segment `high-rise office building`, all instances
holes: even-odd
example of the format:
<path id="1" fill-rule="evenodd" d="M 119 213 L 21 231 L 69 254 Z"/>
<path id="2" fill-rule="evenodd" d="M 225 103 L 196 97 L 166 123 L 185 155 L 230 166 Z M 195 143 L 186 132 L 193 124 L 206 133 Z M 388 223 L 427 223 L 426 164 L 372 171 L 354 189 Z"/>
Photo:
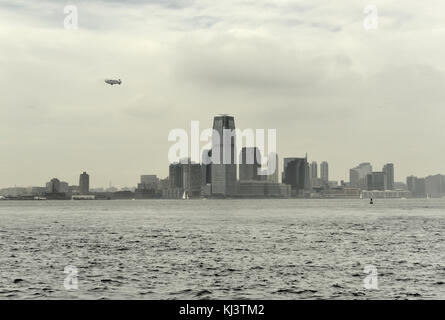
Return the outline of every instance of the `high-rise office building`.
<path id="1" fill-rule="evenodd" d="M 222 115 L 214 117 L 213 128 L 216 133 L 212 137 L 212 168 L 211 172 L 212 180 L 212 196 L 223 197 L 236 195 L 237 191 L 237 168 L 236 159 L 237 155 L 235 153 L 236 147 L 235 126 L 234 117 L 226 115 Z"/>
<path id="2" fill-rule="evenodd" d="M 426 194 L 431 197 L 444 197 L 445 195 L 445 176 L 443 175 L 437 174 L 439 175 L 429 176 L 425 178 L 425 184 Z"/>
<path id="3" fill-rule="evenodd" d="M 169 185 L 167 190 L 163 190 L 163 196 L 167 198 L 178 198 L 185 197 L 189 198 L 194 197 L 198 197 L 201 195 L 202 175 L 202 168 L 201 164 L 197 163 L 193 163 L 188 157 L 187 159 L 183 159 L 178 163 L 170 164 L 169 169 Z"/>
<path id="4" fill-rule="evenodd" d="M 368 173 L 369 175 L 372 171 L 372 166 L 369 162 L 365 162 L 358 165 L 357 167 L 350 169 L 350 187 L 358 188 L 367 189 L 367 183 L 366 181 Z"/>
<path id="5" fill-rule="evenodd" d="M 155 175 L 141 175 L 140 178 L 140 184 L 139 182 L 135 191 L 135 198 L 138 199 L 148 199 L 159 198 L 161 197 L 163 188 L 161 187 L 159 178 Z"/>
<path id="6" fill-rule="evenodd" d="M 320 176 L 321 180 L 325 183 L 328 183 L 329 181 L 329 169 L 328 162 L 326 161 L 322 161 L 320 165 Z"/>
<path id="7" fill-rule="evenodd" d="M 411 176 L 407 177 L 407 187 L 408 189 L 411 193 L 413 197 L 425 197 L 426 195 L 426 183 L 425 178 L 419 178 L 414 176 Z"/>
<path id="8" fill-rule="evenodd" d="M 314 162 L 311 162 L 310 167 L 310 176 L 311 180 L 313 179 L 317 179 L 318 177 L 318 163 L 316 161 L 312 161 Z"/>
<path id="9" fill-rule="evenodd" d="M 360 185 L 360 175 L 359 170 L 355 169 L 357 168 L 352 168 L 351 170 L 350 168 L 349 175 L 350 187 L 353 187 L 358 188 Z"/>
<path id="10" fill-rule="evenodd" d="M 255 147 L 243 147 L 241 151 L 239 165 L 239 180 L 242 181 L 261 180 L 262 176 L 259 174 L 259 170 L 261 170 L 261 154 L 259 149 Z"/>
<path id="11" fill-rule="evenodd" d="M 394 165 L 391 163 L 387 163 L 389 164 L 385 164 L 382 171 L 385 173 L 386 182 L 386 186 L 387 190 L 394 190 Z"/>
<path id="12" fill-rule="evenodd" d="M 279 165 L 278 154 L 275 152 L 270 152 L 268 158 L 268 168 L 272 169 L 273 168 L 275 169 L 272 173 L 267 176 L 267 180 L 271 182 L 278 183 L 279 181 Z"/>
<path id="13" fill-rule="evenodd" d="M 384 191 L 387 189 L 386 182 L 386 176 L 384 172 L 372 172 L 367 175 L 367 190 L 370 191 L 378 190 L 380 191 Z"/>
<path id="14" fill-rule="evenodd" d="M 211 184 L 211 170 L 212 166 L 211 161 L 212 151 L 207 149 L 203 150 L 202 157 L 202 167 L 201 165 L 202 171 L 202 185 L 204 186 L 210 184 Z"/>
<path id="15" fill-rule="evenodd" d="M 60 180 L 56 178 L 52 178 L 50 182 L 46 183 L 46 191 L 45 196 L 47 199 L 56 200 L 62 200 L 66 199 L 66 195 L 70 190 L 68 183 Z"/>
<path id="16" fill-rule="evenodd" d="M 79 180 L 79 191 L 80 195 L 88 195 L 89 193 L 89 175 L 85 172 L 84 172 L 80 175 Z"/>
<path id="17" fill-rule="evenodd" d="M 60 193 L 61 191 L 61 183 L 59 179 L 55 178 L 54 177 L 51 181 L 46 184 L 46 189 L 48 193 Z"/>
<path id="18" fill-rule="evenodd" d="M 169 167 L 169 189 L 172 189 L 183 188 L 183 165 L 180 163 L 171 163 Z"/>
<path id="19" fill-rule="evenodd" d="M 61 181 L 60 182 L 60 192 L 63 193 L 68 193 L 69 191 L 69 184 L 67 182 Z"/>
<path id="20" fill-rule="evenodd" d="M 306 158 L 284 158 L 283 165 L 283 183 L 291 186 L 292 194 L 297 196 L 301 196 L 302 192 L 308 189 L 309 185 L 309 166 Z"/>

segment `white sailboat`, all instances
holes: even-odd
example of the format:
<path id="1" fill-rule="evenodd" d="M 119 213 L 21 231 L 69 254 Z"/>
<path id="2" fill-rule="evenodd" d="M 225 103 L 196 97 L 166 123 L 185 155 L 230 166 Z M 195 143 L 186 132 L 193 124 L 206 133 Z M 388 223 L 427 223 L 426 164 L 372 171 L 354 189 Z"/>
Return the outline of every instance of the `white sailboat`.
<path id="1" fill-rule="evenodd" d="M 187 191 L 184 191 L 182 198 L 184 200 L 189 199 L 189 196 Z"/>

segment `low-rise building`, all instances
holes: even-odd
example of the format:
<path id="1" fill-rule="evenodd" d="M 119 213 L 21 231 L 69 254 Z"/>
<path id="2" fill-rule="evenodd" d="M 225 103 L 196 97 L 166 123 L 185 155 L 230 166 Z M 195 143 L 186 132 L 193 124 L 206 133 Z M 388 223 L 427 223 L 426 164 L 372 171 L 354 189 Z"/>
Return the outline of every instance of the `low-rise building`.
<path id="1" fill-rule="evenodd" d="M 408 198 L 412 196 L 412 192 L 405 190 L 387 190 L 383 191 L 379 190 L 375 190 L 371 191 L 363 190 L 362 193 L 361 197 L 364 198 Z"/>
<path id="2" fill-rule="evenodd" d="M 265 181 L 252 180 L 248 181 L 239 181 L 238 196 L 240 197 L 247 198 L 251 197 L 258 198 L 289 198 L 291 195 L 291 186 L 285 184 L 275 183 L 271 181 Z"/>
<path id="3" fill-rule="evenodd" d="M 361 190 L 360 188 L 335 187 L 337 188 L 332 188 L 325 190 L 321 191 L 321 197 L 324 198 L 360 198 Z"/>

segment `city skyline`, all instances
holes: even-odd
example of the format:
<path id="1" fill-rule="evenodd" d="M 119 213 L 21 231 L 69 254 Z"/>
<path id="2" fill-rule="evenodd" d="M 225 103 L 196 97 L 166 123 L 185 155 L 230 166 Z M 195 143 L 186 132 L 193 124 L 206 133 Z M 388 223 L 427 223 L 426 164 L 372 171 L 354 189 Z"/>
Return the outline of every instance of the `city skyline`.
<path id="1" fill-rule="evenodd" d="M 79 29 L 70 31 L 63 27 L 65 3 L 53 0 L 31 1 L 4 0 L 0 5 L 0 48 L 3 57 L 1 86 L 6 89 L 0 97 L 0 187 L 38 185 L 55 176 L 76 182 L 79 169 L 92 173 L 92 186 L 107 186 L 110 180 L 117 186 L 132 185 L 141 172 L 152 171 L 167 177 L 168 132 L 175 128 L 187 129 L 190 120 L 198 120 L 210 128 L 213 115 L 223 112 L 236 116 L 238 128 L 277 128 L 278 152 L 281 158 L 308 153 L 310 160 L 329 161 L 331 179 L 348 180 L 349 169 L 356 164 L 370 160 L 378 169 L 390 161 L 396 165 L 395 180 L 402 181 L 409 175 L 425 176 L 445 172 L 445 151 L 435 143 L 445 138 L 441 119 L 445 118 L 443 82 L 445 78 L 441 44 L 442 3 L 434 0 L 430 8 L 421 10 L 419 4 L 407 1 L 402 5 L 376 1 L 381 14 L 378 30 L 363 29 L 363 4 L 355 1 L 335 5 L 308 1 L 271 3 L 267 1 L 218 3 L 195 1 L 72 1 L 79 11 Z M 108 78 L 122 79 L 122 86 L 109 86 L 102 81 Z"/>
<path id="2" fill-rule="evenodd" d="M 385 173 L 386 168 L 390 166 L 390 178 L 385 177 L 385 186 L 392 186 L 386 190 L 392 190 L 394 187 L 394 183 L 407 183 L 407 179 L 411 177 L 420 178 L 430 177 L 444 174 L 440 172 L 433 172 L 423 176 L 416 174 L 410 174 L 403 178 L 399 179 L 395 179 L 394 163 L 385 163 L 381 171 L 373 171 L 372 162 L 362 162 L 359 166 L 349 169 L 349 177 L 339 180 L 331 178 L 330 166 L 329 161 L 321 161 L 319 165 L 316 160 L 311 160 L 306 154 L 307 168 L 307 178 L 310 182 L 314 177 L 312 174 L 312 169 L 315 164 L 318 179 L 323 181 L 322 174 L 323 170 L 318 171 L 318 166 L 326 165 L 327 170 L 325 169 L 328 179 L 324 182 L 336 182 L 340 183 L 342 181 L 350 183 L 352 187 L 357 187 L 366 188 L 363 182 L 359 183 L 359 175 L 357 175 L 357 183 L 350 172 L 355 171 L 365 165 L 370 167 L 365 167 L 366 170 L 361 174 L 360 179 L 366 179 L 367 174 Z M 137 178 L 145 176 L 149 177 L 156 176 L 168 178 L 169 172 L 164 176 L 149 170 L 144 170 L 145 173 L 138 173 L 135 180 L 129 184 L 123 185 L 115 185 L 110 179 L 107 185 L 90 184 L 90 175 L 95 175 L 88 171 L 81 171 L 80 177 L 76 174 L 78 183 L 69 183 L 70 186 L 76 186 L 83 190 L 81 187 L 82 181 L 87 185 L 86 189 L 100 189 L 115 188 L 124 190 L 131 188 L 137 189 Z M 244 152 L 248 149 L 257 149 L 257 147 L 247 147 L 244 146 L 240 149 L 240 153 L 234 157 L 240 159 L 235 170 L 236 176 L 235 180 L 243 180 L 240 178 L 241 170 L 241 166 L 244 162 L 241 160 L 245 158 Z M 286 164 L 286 159 L 291 160 L 304 158 L 298 158 L 285 156 L 283 157 L 278 154 L 275 154 L 278 164 L 277 172 L 264 179 L 270 179 L 275 175 L 281 177 L 284 172 L 284 168 L 280 172 L 280 165 Z M 2 186 L 0 183 L 0 189 L 11 188 L 15 187 L 20 188 L 38 187 L 44 184 L 35 184 L 17 185 L 17 184 Z M 52 175 L 50 179 L 63 179 L 63 181 L 73 181 L 60 176 Z M 204 150 L 202 157 L 204 157 L 204 153 L 210 150 Z M 261 154 L 258 150 L 259 158 L 261 160 Z M 167 161 L 167 171 L 170 164 Z M 389 184 L 386 179 L 391 179 Z M 260 166 L 254 165 L 254 167 L 260 168 Z M 280 180 L 281 183 L 283 176 Z M 46 178 L 46 181 L 50 178 Z"/>

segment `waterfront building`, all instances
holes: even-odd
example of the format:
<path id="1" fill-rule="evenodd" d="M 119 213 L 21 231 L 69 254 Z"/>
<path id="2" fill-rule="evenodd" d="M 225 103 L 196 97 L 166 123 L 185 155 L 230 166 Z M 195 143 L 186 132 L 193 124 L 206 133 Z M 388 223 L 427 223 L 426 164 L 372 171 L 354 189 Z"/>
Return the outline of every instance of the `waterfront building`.
<path id="1" fill-rule="evenodd" d="M 426 197 L 426 189 L 425 178 L 419 178 L 414 176 L 411 176 L 407 177 L 407 187 L 410 192 L 411 192 L 413 197 L 418 198 Z"/>
<path id="2" fill-rule="evenodd" d="M 274 183 L 279 183 L 279 161 L 278 154 L 275 152 L 270 152 L 268 158 L 268 168 L 275 168 L 275 171 L 267 176 L 267 180 Z"/>
<path id="3" fill-rule="evenodd" d="M 183 165 L 183 185 L 184 193 L 185 197 L 190 198 L 196 198 L 201 196 L 202 174 L 202 168 L 200 164 L 189 161 L 189 162 Z"/>
<path id="4" fill-rule="evenodd" d="M 201 163 L 202 171 L 202 175 L 201 173 L 202 181 L 202 185 L 204 186 L 212 183 L 212 173 L 211 171 L 212 167 L 211 160 L 212 154 L 212 150 L 206 149 L 204 149 L 202 155 L 202 165 Z"/>
<path id="5" fill-rule="evenodd" d="M 407 190 L 383 190 L 385 191 L 379 190 L 374 190 L 370 191 L 364 190 L 361 192 L 362 198 L 383 198 L 387 199 L 392 198 L 407 198 L 411 197 L 411 192 Z"/>
<path id="6" fill-rule="evenodd" d="M 88 195 L 89 193 L 89 175 L 85 172 L 84 172 L 80 175 L 79 180 L 79 191 L 80 195 Z"/>
<path id="7" fill-rule="evenodd" d="M 159 179 L 157 176 L 158 175 L 141 175 L 140 178 L 140 182 L 138 185 L 138 189 L 152 189 L 156 190 L 158 189 Z"/>
<path id="8" fill-rule="evenodd" d="M 332 188 L 326 189 L 321 191 L 321 197 L 324 198 L 347 199 L 360 198 L 360 194 L 361 190 L 360 188 L 340 187 L 334 187 L 336 188 Z"/>
<path id="9" fill-rule="evenodd" d="M 201 196 L 202 174 L 202 168 L 200 164 L 194 163 L 189 159 L 183 159 L 178 163 L 174 163 L 170 165 L 169 170 L 169 188 L 163 192 L 163 197 L 170 198 L 181 198 L 185 197 L 189 198 Z"/>
<path id="10" fill-rule="evenodd" d="M 169 189 L 182 188 L 183 188 L 183 165 L 180 163 L 171 163 L 169 167 Z"/>
<path id="11" fill-rule="evenodd" d="M 239 166 L 239 180 L 242 181 L 261 180 L 262 176 L 258 173 L 261 169 L 261 154 L 258 148 L 254 147 L 243 147 L 241 150 Z"/>
<path id="12" fill-rule="evenodd" d="M 141 175 L 140 178 L 140 184 L 139 182 L 135 191 L 134 190 L 135 195 L 135 199 L 147 199 L 160 198 L 162 194 L 162 192 L 159 188 L 159 178 L 155 175 Z"/>
<path id="13" fill-rule="evenodd" d="M 236 142 L 235 126 L 234 117 L 226 115 L 222 115 L 214 117 L 213 128 L 216 133 L 212 137 L 212 160 L 211 179 L 212 189 L 211 187 L 212 196 L 217 197 L 228 197 L 235 196 L 237 192 L 237 185 Z"/>
<path id="14" fill-rule="evenodd" d="M 60 193 L 61 191 L 61 184 L 59 179 L 55 178 L 52 178 L 50 182 L 46 183 L 46 189 L 47 193 Z"/>
<path id="15" fill-rule="evenodd" d="M 372 166 L 369 162 L 360 163 L 357 167 L 350 169 L 350 186 L 353 187 L 357 188 L 366 189 L 367 187 L 366 181 L 367 175 L 371 173 L 372 171 Z"/>
<path id="16" fill-rule="evenodd" d="M 384 172 L 372 172 L 367 175 L 367 190 L 370 191 L 377 190 L 384 191 L 387 189 L 386 182 L 386 176 Z"/>
<path id="17" fill-rule="evenodd" d="M 309 190 L 309 166 L 307 161 L 307 157 L 303 158 L 293 158 L 284 158 L 283 163 L 283 183 L 291 186 L 292 194 L 294 196 L 303 196 L 305 190 Z"/>
<path id="18" fill-rule="evenodd" d="M 329 166 L 327 161 L 322 161 L 320 165 L 320 177 L 323 182 L 327 184 L 329 181 Z"/>
<path id="19" fill-rule="evenodd" d="M 386 189 L 389 190 L 393 190 L 394 188 L 394 165 L 391 163 L 387 163 L 389 164 L 385 164 L 382 170 L 385 174 L 386 184 Z"/>
<path id="20" fill-rule="evenodd" d="M 265 180 L 247 180 L 239 182 L 239 188 L 238 197 L 245 198 L 289 198 L 291 195 L 291 186 L 289 185 L 277 183 Z"/>
<path id="21" fill-rule="evenodd" d="M 438 198 L 439 197 L 445 197 L 445 176 L 443 175 L 438 174 L 438 175 L 429 176 L 425 178 L 425 186 L 426 194 L 430 197 Z"/>
<path id="22" fill-rule="evenodd" d="M 318 163 L 316 161 L 312 161 L 310 165 L 310 175 L 311 181 L 318 178 Z"/>

